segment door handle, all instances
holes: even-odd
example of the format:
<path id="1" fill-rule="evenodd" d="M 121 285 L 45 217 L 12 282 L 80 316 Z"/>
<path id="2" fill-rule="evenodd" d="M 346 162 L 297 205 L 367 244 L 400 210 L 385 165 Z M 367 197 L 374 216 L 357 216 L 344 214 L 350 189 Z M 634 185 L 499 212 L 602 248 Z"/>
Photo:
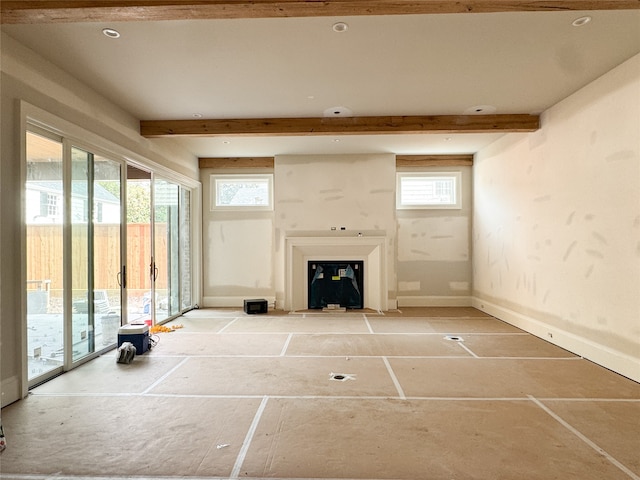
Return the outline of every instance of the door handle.
<path id="1" fill-rule="evenodd" d="M 150 266 L 150 276 L 154 282 L 157 280 L 158 273 L 158 269 L 153 259 L 152 260 Z"/>
<path id="2" fill-rule="evenodd" d="M 126 288 L 127 283 L 126 272 L 126 266 L 123 265 L 122 268 L 121 272 L 118 272 L 117 277 L 118 285 L 123 288 Z"/>

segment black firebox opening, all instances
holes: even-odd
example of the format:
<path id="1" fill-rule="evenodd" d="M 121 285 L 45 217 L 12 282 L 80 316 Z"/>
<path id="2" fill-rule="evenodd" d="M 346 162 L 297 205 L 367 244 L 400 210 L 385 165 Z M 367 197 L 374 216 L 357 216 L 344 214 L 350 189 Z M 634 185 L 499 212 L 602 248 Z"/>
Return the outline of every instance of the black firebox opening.
<path id="1" fill-rule="evenodd" d="M 363 284 L 363 261 L 308 261 L 308 309 L 321 309 L 331 305 L 339 305 L 346 308 L 355 309 L 362 309 L 364 305 Z"/>

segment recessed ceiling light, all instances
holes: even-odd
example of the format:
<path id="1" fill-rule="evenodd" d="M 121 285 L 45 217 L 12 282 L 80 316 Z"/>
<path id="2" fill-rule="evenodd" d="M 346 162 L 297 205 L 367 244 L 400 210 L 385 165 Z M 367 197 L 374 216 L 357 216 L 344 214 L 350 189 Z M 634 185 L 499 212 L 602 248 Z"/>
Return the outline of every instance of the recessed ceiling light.
<path id="1" fill-rule="evenodd" d="M 466 110 L 465 111 L 466 114 L 490 114 L 495 113 L 497 109 L 495 106 L 489 105 L 478 105 L 471 107 Z"/>
<path id="2" fill-rule="evenodd" d="M 336 138 L 337 139 L 333 139 L 333 142 L 337 143 L 340 142 L 340 139 Z"/>
<path id="3" fill-rule="evenodd" d="M 191 116 L 194 118 L 201 118 L 204 116 L 200 113 L 195 113 Z"/>
<path id="4" fill-rule="evenodd" d="M 116 30 L 111 28 L 104 28 L 102 31 L 103 34 L 108 37 L 111 38 L 115 39 L 120 38 L 121 34 Z"/>
<path id="5" fill-rule="evenodd" d="M 332 107 L 325 109 L 323 113 L 325 117 L 336 117 L 340 116 L 345 117 L 349 117 L 354 116 L 352 112 L 349 108 L 342 106 L 335 106 L 337 107 Z"/>
<path id="6" fill-rule="evenodd" d="M 336 32 L 340 33 L 345 32 L 348 30 L 348 24 L 347 24 L 343 22 L 338 22 L 334 24 L 333 23 L 332 29 Z"/>
<path id="7" fill-rule="evenodd" d="M 578 27 L 583 26 L 590 22 L 593 18 L 589 16 L 584 16 L 574 20 L 572 23 L 573 26 Z"/>
<path id="8" fill-rule="evenodd" d="M 226 145 L 230 144 L 231 142 L 227 140 L 224 140 L 222 143 Z"/>

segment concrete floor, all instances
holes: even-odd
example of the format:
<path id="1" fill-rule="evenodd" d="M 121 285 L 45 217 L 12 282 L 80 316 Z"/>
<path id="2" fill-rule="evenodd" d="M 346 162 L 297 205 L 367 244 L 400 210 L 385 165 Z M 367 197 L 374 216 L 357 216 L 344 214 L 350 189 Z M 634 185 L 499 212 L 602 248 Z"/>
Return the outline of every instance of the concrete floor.
<path id="1" fill-rule="evenodd" d="M 299 313 L 271 312 L 265 315 L 245 315 L 240 309 L 195 310 L 171 323 L 184 325 L 178 331 L 159 334 L 159 344 L 129 365 L 116 364 L 114 351 L 34 389 L 28 398 L 1 410 L 9 448 L 0 455 L 0 478 L 9 480 L 138 478 L 248 479 L 439 479 L 590 480 L 640 479 L 640 385 L 471 308 L 414 308 L 396 312 Z"/>

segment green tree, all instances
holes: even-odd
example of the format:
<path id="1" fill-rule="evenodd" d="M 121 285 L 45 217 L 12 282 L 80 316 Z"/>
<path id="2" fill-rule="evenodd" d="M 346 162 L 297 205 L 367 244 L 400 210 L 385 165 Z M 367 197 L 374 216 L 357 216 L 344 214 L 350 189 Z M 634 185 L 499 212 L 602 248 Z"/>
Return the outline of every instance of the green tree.
<path id="1" fill-rule="evenodd" d="M 149 223 L 151 220 L 151 207 L 150 190 L 148 184 L 144 184 L 129 182 L 127 184 L 127 223 Z"/>
<path id="2" fill-rule="evenodd" d="M 129 181 L 127 184 L 127 223 L 149 223 L 151 219 L 151 202 L 150 187 L 147 182 L 139 183 Z M 168 208 L 166 205 L 157 205 L 155 213 L 155 218 L 156 222 L 166 222 L 168 216 L 167 212 Z M 104 181 L 99 183 L 103 188 L 119 198 L 120 195 L 118 182 L 112 182 Z"/>

